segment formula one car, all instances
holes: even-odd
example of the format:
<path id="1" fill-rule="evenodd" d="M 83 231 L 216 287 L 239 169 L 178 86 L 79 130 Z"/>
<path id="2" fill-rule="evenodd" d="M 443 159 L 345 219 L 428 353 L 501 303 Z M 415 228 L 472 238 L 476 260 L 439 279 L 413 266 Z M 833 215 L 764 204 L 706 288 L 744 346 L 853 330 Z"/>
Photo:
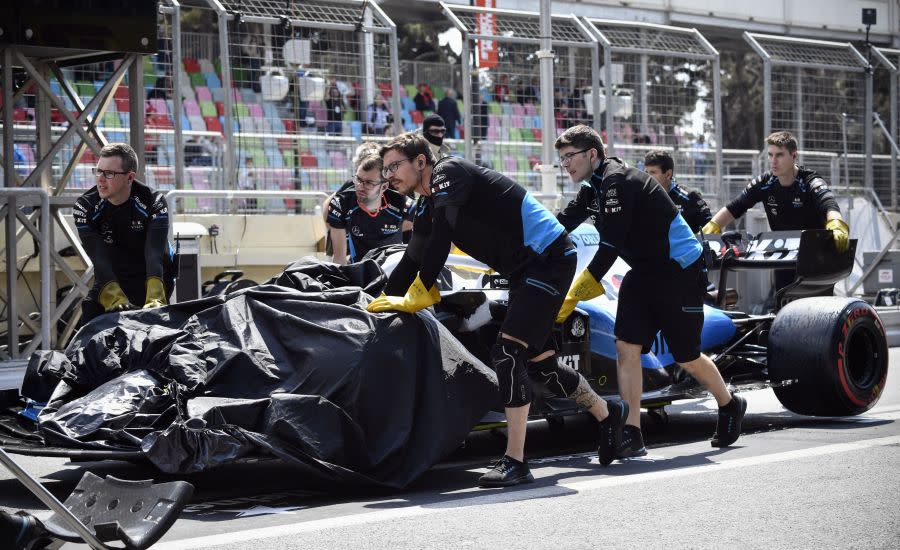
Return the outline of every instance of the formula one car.
<path id="1" fill-rule="evenodd" d="M 849 275 L 853 264 L 855 240 L 846 252 L 838 254 L 828 230 L 766 232 L 754 237 L 737 232 L 706 237 L 704 245 L 709 273 L 718 273 L 718 292 L 708 297 L 701 341 L 702 350 L 712 358 L 725 379 L 737 391 L 771 386 L 779 400 L 789 410 L 803 415 L 840 416 L 859 414 L 873 407 L 884 388 L 888 365 L 888 351 L 884 328 L 875 309 L 861 299 L 830 296 L 834 284 Z M 486 266 L 466 256 L 452 254 L 438 283 L 443 299 L 434 307 L 437 316 L 471 352 L 490 365 L 488 354 L 506 310 L 506 281 Z M 560 359 L 582 373 L 601 396 L 617 395 L 614 328 L 619 284 L 628 267 L 620 258 L 603 280 L 605 295 L 581 304 L 565 324 L 555 329 Z M 706 396 L 705 389 L 676 364 L 661 333 L 642 357 L 644 388 L 642 403 L 651 413 L 664 416 L 663 407 L 677 400 Z M 729 275 L 740 270 L 795 269 L 795 281 L 775 294 L 770 312 L 754 315 L 732 310 L 736 292 L 727 288 Z M 532 415 L 553 421 L 579 410 L 572 400 L 550 394 L 545 388 L 535 387 Z M 570 235 L 578 248 L 578 271 L 588 265 L 600 241 L 595 227 L 583 224 Z M 381 267 L 389 274 L 401 254 L 386 254 Z M 497 406 L 484 420 L 485 425 L 503 419 Z"/>

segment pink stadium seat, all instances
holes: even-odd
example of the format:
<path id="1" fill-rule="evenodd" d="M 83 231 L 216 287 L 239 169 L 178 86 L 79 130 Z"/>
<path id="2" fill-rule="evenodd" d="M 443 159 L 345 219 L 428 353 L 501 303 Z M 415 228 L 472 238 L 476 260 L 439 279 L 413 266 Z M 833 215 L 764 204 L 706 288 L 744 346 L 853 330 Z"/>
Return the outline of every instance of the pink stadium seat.
<path id="1" fill-rule="evenodd" d="M 208 88 L 204 86 L 198 86 L 195 90 L 197 94 L 198 101 L 212 101 L 212 96 Z"/>
<path id="2" fill-rule="evenodd" d="M 201 116 L 201 111 L 199 105 L 194 100 L 190 99 L 184 99 L 184 106 L 185 112 L 189 117 L 194 116 Z"/>
<path id="3" fill-rule="evenodd" d="M 345 169 L 350 168 L 345 154 L 343 151 L 332 151 L 330 154 L 332 168 L 339 169 Z"/>
<path id="4" fill-rule="evenodd" d="M 261 106 L 255 103 L 250 103 L 248 106 L 251 117 L 260 119 L 264 118 L 263 110 Z"/>

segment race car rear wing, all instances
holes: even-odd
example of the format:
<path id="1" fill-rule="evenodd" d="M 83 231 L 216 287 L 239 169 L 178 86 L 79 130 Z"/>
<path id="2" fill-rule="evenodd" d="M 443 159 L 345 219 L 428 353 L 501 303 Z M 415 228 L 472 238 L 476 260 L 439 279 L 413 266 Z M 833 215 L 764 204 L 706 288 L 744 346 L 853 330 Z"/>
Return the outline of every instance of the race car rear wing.
<path id="1" fill-rule="evenodd" d="M 776 302 L 780 304 L 786 299 L 818 295 L 849 275 L 852 271 L 857 241 L 853 239 L 845 252 L 837 252 L 831 230 L 813 230 L 764 232 L 754 237 L 738 231 L 727 232 L 720 235 L 700 235 L 704 245 L 707 268 L 720 270 L 718 289 L 726 289 L 728 272 L 767 269 L 788 269 L 797 271 L 794 282 L 779 291 Z M 719 292 L 719 301 L 724 300 L 725 292 Z"/>

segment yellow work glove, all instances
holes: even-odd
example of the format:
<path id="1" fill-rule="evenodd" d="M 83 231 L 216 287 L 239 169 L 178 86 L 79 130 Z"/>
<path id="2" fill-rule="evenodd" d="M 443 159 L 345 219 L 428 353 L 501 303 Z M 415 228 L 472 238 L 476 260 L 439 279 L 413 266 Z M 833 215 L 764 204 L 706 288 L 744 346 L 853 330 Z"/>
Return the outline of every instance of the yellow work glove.
<path id="1" fill-rule="evenodd" d="M 146 294 L 145 303 L 142 309 L 148 309 L 163 306 L 167 304 L 166 294 L 162 280 L 158 277 L 149 277 L 146 282 Z"/>
<path id="2" fill-rule="evenodd" d="M 849 227 L 842 219 L 837 218 L 829 220 L 826 224 L 825 228 L 832 231 L 834 240 L 836 247 L 839 252 L 844 252 L 848 249 L 849 243 Z"/>
<path id="3" fill-rule="evenodd" d="M 121 287 L 116 281 L 112 281 L 103 286 L 99 294 L 99 301 L 106 312 L 116 311 L 120 311 L 133 308 Z"/>
<path id="4" fill-rule="evenodd" d="M 597 281 L 588 269 L 584 269 L 574 281 L 565 298 L 562 306 L 556 318 L 556 323 L 563 323 L 572 313 L 579 302 L 589 300 L 604 294 L 604 288 L 601 283 Z"/>
<path id="5" fill-rule="evenodd" d="M 440 294 L 435 285 L 432 285 L 431 290 L 426 290 L 419 276 L 418 275 L 403 297 L 389 296 L 381 296 L 370 303 L 367 307 L 367 311 L 372 312 L 400 311 L 409 313 L 413 313 L 430 306 L 440 301 Z"/>
<path id="6" fill-rule="evenodd" d="M 710 220 L 707 224 L 702 227 L 701 232 L 704 234 L 721 234 L 721 227 L 714 221 Z"/>

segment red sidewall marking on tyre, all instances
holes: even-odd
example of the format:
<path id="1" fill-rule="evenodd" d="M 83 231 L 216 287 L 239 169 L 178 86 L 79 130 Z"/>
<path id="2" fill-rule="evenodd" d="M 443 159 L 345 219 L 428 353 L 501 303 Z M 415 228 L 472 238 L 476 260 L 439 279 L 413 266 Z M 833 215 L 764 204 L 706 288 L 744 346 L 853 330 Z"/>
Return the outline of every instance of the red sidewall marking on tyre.
<path id="1" fill-rule="evenodd" d="M 871 403 L 879 396 L 884 384 L 886 377 L 875 384 L 873 391 L 868 401 L 859 399 L 848 383 L 845 366 L 846 360 L 844 342 L 853 324 L 859 319 L 863 317 L 868 317 L 873 319 L 877 326 L 881 327 L 880 319 L 867 308 L 857 308 L 850 312 L 844 322 L 841 333 L 842 339 L 838 343 L 838 359 L 837 363 L 839 378 L 841 384 L 847 397 L 856 405 L 862 407 L 868 406 Z"/>

